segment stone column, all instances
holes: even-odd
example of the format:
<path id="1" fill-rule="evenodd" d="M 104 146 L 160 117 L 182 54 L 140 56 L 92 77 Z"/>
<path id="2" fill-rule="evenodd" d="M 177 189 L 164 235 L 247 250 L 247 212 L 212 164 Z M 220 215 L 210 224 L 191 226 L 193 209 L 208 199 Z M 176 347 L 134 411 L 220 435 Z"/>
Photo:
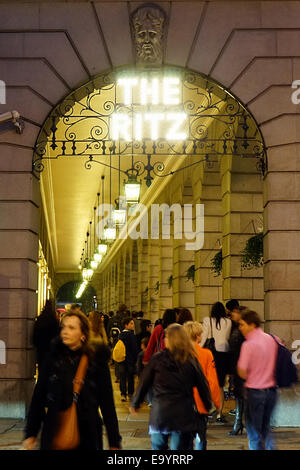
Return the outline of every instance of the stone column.
<path id="1" fill-rule="evenodd" d="M 159 284 L 158 286 L 159 278 L 159 240 L 155 239 L 151 239 L 151 234 L 149 231 L 148 246 L 148 296 L 147 300 L 148 308 L 148 317 L 150 316 L 151 321 L 154 322 L 158 318 L 159 310 L 158 296 L 159 292 Z"/>
<path id="2" fill-rule="evenodd" d="M 256 160 L 237 157 L 223 158 L 222 167 L 223 228 L 223 244 L 222 248 L 223 260 L 223 295 L 224 301 L 234 298 L 239 300 L 240 304 L 245 305 L 257 311 L 263 319 L 264 311 L 263 268 L 257 268 L 242 270 L 240 254 L 249 238 L 255 234 L 254 226 L 257 231 L 262 223 L 263 200 L 262 189 L 262 179 L 256 167 Z"/>
<path id="3" fill-rule="evenodd" d="M 135 241 L 133 244 L 132 242 L 131 261 L 130 283 L 130 302 L 131 300 L 130 306 L 131 310 L 137 311 L 138 309 L 138 288 L 137 290 L 138 284 L 138 259 L 137 244 Z"/>
<path id="4" fill-rule="evenodd" d="M 131 299 L 130 296 L 130 281 L 131 265 L 130 254 L 128 250 L 129 249 L 126 249 L 125 262 L 125 277 L 124 281 L 125 287 L 125 303 L 128 308 L 129 310 L 130 308 Z"/>
<path id="5" fill-rule="evenodd" d="M 137 240 L 138 258 L 138 310 L 142 310 L 144 314 L 145 319 L 148 312 L 147 298 L 146 297 L 145 292 L 148 286 L 148 240 L 139 239 Z"/>
<path id="6" fill-rule="evenodd" d="M 265 289 L 265 330 L 277 335 L 285 341 L 287 346 L 291 349 L 293 341 L 300 339 L 300 319 L 299 315 L 300 295 L 300 165 L 300 144 L 283 145 L 286 141 L 297 141 L 296 124 L 296 119 L 292 122 L 286 120 L 286 124 L 280 132 L 276 125 L 273 132 L 269 131 L 269 137 L 268 146 L 272 147 L 268 150 L 268 173 L 264 182 L 264 257 L 265 263 L 264 267 Z"/>
<path id="7" fill-rule="evenodd" d="M 120 302 L 119 301 L 119 272 L 120 270 L 119 259 L 116 260 L 115 283 L 115 305 L 114 312 L 116 312 L 118 308 Z"/>
<path id="8" fill-rule="evenodd" d="M 159 242 L 159 318 L 161 318 L 166 308 L 172 308 L 172 303 L 173 287 L 169 285 L 169 279 L 173 274 L 173 242 L 172 231 L 170 239 L 164 239 L 160 238 Z"/>
<path id="9" fill-rule="evenodd" d="M 183 203 L 190 204 L 192 203 L 192 186 L 188 184 L 186 187 L 182 183 L 176 192 L 173 196 L 174 200 L 181 205 L 181 214 L 174 214 L 174 229 L 173 252 L 173 273 L 174 278 L 173 283 L 173 306 L 175 307 L 188 308 L 194 317 L 195 303 L 195 287 L 193 281 L 187 279 L 186 275 L 189 268 L 195 264 L 194 251 L 188 250 L 186 248 L 186 243 L 192 242 L 184 237 L 184 225 L 183 221 L 184 213 Z M 182 234 L 179 239 L 179 231 L 177 234 L 176 221 L 181 221 L 182 230 L 180 230 L 180 234 Z"/>
<path id="10" fill-rule="evenodd" d="M 125 303 L 125 258 L 123 254 L 121 254 L 119 261 L 119 305 Z"/>
<path id="11" fill-rule="evenodd" d="M 5 360 L 0 365 L 0 417 L 25 418 L 27 405 L 31 399 L 34 382 L 33 378 L 35 373 L 35 356 L 31 340 L 34 321 L 37 311 L 37 273 L 39 218 L 40 195 L 39 190 L 39 181 L 31 174 L 32 156 L 32 151 L 17 146 L 17 144 L 7 145 L 1 142 L 0 147 L 0 229 L 1 233 L 0 256 L 0 340 L 5 344 Z M 26 134 L 21 140 L 25 146 Z M 11 139 L 18 139 L 13 135 Z"/>
<path id="12" fill-rule="evenodd" d="M 195 252 L 195 302 L 196 306 L 195 319 L 201 322 L 205 316 L 209 316 L 212 304 L 218 301 L 222 301 L 222 274 L 216 277 L 211 268 L 211 261 L 214 256 L 220 249 L 222 242 L 222 209 L 220 172 L 217 166 L 209 169 L 202 166 L 195 173 L 193 189 L 194 189 L 195 203 L 204 205 L 204 243 L 203 247 Z"/>

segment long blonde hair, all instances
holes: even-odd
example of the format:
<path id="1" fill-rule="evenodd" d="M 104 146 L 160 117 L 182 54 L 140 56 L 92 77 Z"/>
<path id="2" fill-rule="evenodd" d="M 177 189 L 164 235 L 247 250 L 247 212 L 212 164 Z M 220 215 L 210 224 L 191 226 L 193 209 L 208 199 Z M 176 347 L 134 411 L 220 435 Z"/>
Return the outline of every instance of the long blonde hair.
<path id="1" fill-rule="evenodd" d="M 106 333 L 104 325 L 104 321 L 102 319 L 102 314 L 101 314 L 97 311 L 91 311 L 89 315 L 89 320 L 92 336 L 102 340 L 103 343 L 108 344 L 107 334 Z"/>
<path id="2" fill-rule="evenodd" d="M 195 351 L 193 346 L 183 326 L 179 324 L 176 323 L 169 325 L 165 331 L 165 334 L 168 341 L 168 348 L 175 360 L 181 363 L 185 363 L 187 361 L 192 357 L 195 357 Z"/>

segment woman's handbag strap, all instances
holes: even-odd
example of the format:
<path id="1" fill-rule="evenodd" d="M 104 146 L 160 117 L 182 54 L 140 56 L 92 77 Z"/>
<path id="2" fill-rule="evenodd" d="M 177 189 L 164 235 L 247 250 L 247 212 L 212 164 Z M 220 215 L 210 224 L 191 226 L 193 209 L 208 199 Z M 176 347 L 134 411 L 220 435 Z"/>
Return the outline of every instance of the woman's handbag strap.
<path id="1" fill-rule="evenodd" d="M 83 354 L 80 360 L 77 370 L 76 374 L 73 381 L 73 393 L 77 395 L 79 395 L 84 381 L 88 365 L 88 358 L 86 354 Z"/>
<path id="2" fill-rule="evenodd" d="M 210 316 L 210 323 L 211 333 L 210 338 L 213 338 L 212 327 L 212 320 Z"/>

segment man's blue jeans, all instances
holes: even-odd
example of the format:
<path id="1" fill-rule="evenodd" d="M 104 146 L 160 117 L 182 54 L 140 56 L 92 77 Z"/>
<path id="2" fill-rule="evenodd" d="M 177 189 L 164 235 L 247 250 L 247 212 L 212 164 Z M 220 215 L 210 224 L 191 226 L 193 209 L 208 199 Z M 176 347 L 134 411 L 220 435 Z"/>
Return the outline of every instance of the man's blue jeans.
<path id="1" fill-rule="evenodd" d="M 277 392 L 275 387 L 265 389 L 254 389 L 246 388 L 246 398 L 245 409 L 246 427 L 250 450 L 274 450 L 275 446 L 270 429 L 270 421 L 277 399 Z"/>
<path id="2" fill-rule="evenodd" d="M 159 433 L 161 432 L 151 433 L 151 442 L 152 450 L 168 450 L 168 441 L 170 436 L 170 450 L 190 450 L 190 447 L 192 438 L 191 433 L 171 432 L 169 434 Z"/>

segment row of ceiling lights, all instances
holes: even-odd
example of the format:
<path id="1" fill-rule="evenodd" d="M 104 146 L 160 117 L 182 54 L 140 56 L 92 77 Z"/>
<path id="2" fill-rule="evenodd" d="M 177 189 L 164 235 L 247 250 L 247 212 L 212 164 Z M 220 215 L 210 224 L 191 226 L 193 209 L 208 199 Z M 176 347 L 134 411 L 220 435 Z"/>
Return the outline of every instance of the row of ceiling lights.
<path id="1" fill-rule="evenodd" d="M 127 205 L 137 204 L 139 202 L 141 186 L 141 182 L 138 182 L 136 175 L 132 174 L 128 176 L 128 180 L 124 184 L 124 188 L 125 196 L 116 200 L 116 206 L 113 210 L 107 225 L 104 227 L 101 239 L 97 240 L 96 233 L 96 207 L 94 207 L 94 249 L 92 254 L 92 221 L 90 221 L 90 229 L 87 233 L 87 237 L 78 268 L 82 273 L 82 278 L 83 280 L 76 295 L 76 299 L 80 298 L 98 266 L 101 262 L 107 251 L 108 245 L 116 240 L 116 227 L 121 227 L 126 223 L 127 211 Z M 102 176 L 102 195 L 104 198 L 104 176 Z M 99 199 L 100 193 L 97 193 L 99 208 Z"/>

